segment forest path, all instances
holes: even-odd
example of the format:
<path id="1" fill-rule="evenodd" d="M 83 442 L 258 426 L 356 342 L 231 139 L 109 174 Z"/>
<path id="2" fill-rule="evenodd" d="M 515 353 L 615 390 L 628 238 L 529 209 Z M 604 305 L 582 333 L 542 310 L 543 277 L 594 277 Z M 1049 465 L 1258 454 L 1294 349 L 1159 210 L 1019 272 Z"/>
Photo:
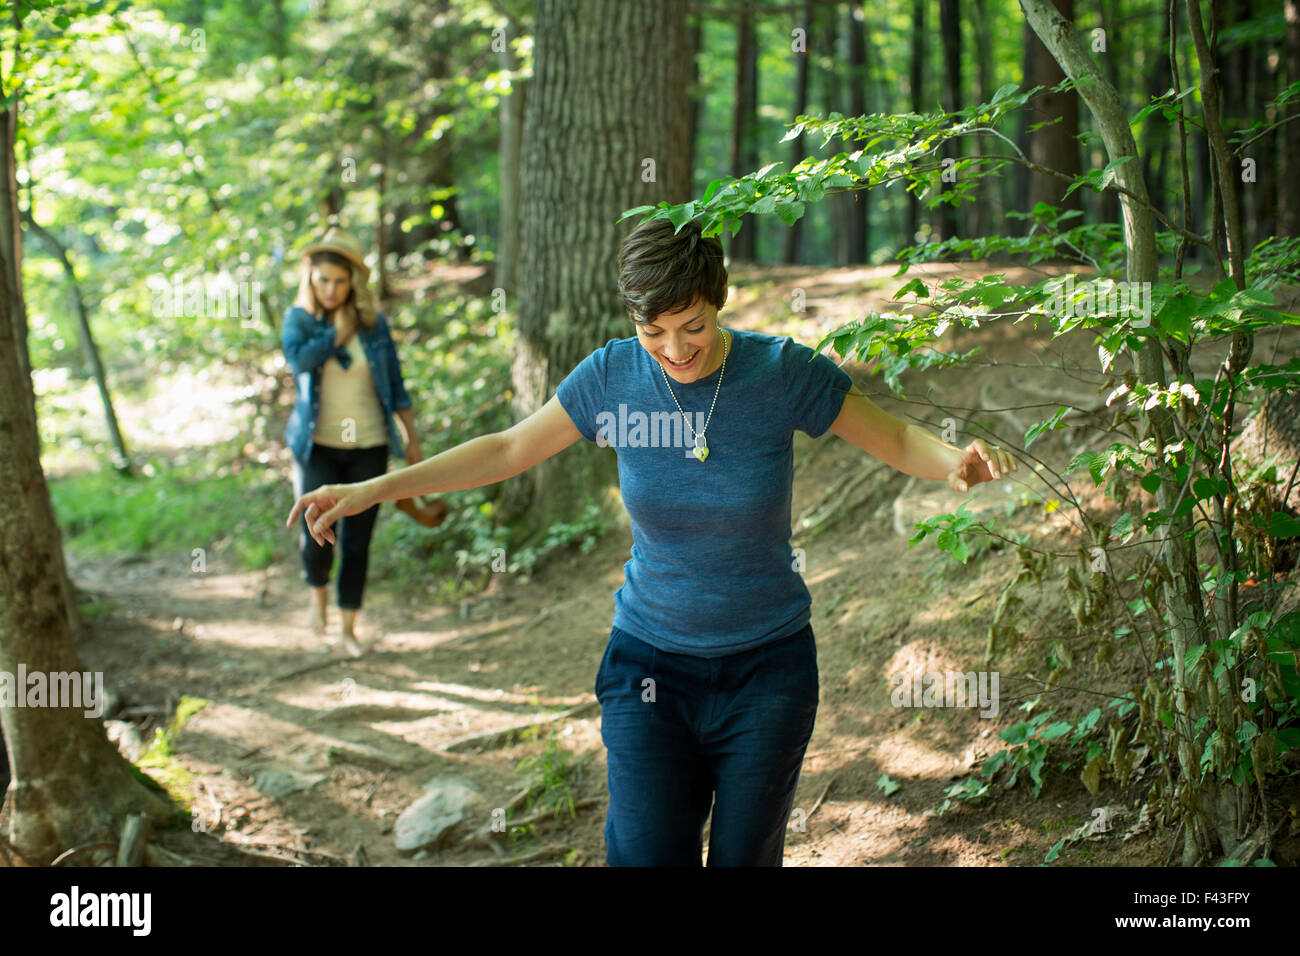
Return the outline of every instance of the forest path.
<path id="1" fill-rule="evenodd" d="M 197 825 L 231 843 L 260 845 L 304 861 L 351 860 L 359 845 L 374 865 L 459 865 L 505 859 L 485 843 L 453 839 L 438 851 L 406 857 L 394 847 L 393 822 L 435 775 L 468 779 L 483 796 L 464 831 L 491 825 L 493 809 L 506 809 L 512 822 L 528 811 L 510 804 L 526 782 L 518 761 L 544 753 L 548 734 L 584 763 L 573 787 L 578 816 L 538 823 L 536 833 L 500 844 L 505 855 L 542 851 L 534 863 L 604 864 L 605 760 L 592 688 L 631 540 L 627 527 L 617 527 L 591 553 L 557 557 L 528 579 L 500 573 L 486 591 L 456 609 L 399 600 L 383 581 L 370 580 L 358 630 L 370 648 L 362 658 L 320 654 L 321 641 L 304 626 L 308 595 L 294 554 L 264 572 L 234 572 L 210 557 L 206 571 L 194 572 L 189 554 L 128 561 L 69 557 L 78 587 L 110 598 L 118 607 L 95 621 L 82 659 L 122 693 L 147 739 L 183 693 L 211 700 L 172 741 L 176 758 L 191 774 Z M 911 549 L 904 534 L 918 515 L 953 509 L 962 499 L 937 482 L 915 482 L 877 462 L 829 433 L 817 441 L 795 435 L 794 547 L 804 548 L 821 677 L 821 703 L 787 834 L 785 865 L 1032 865 L 1103 803 L 1133 815 L 1140 779 L 1126 793 L 1087 794 L 1074 770 L 1050 773 L 1039 801 L 1030 800 L 1024 784 L 987 805 L 934 814 L 945 790 L 981 753 L 998 749 L 997 730 L 1026 717 L 1015 708 L 1036 686 L 1017 674 L 1045 675 L 1046 634 L 1003 663 L 1002 712 L 987 720 L 971 709 L 894 707 L 893 674 L 980 670 L 988 620 L 1016 566 L 1015 549 L 988 550 L 963 568 L 947 567 L 930 539 Z M 987 367 L 927 372 L 908 392 L 919 404 L 897 402 L 860 368 L 854 379 L 888 411 L 939 430 L 940 411 L 925 404 L 927 394 L 951 409 L 1011 408 L 981 416 L 1007 436 L 1068 400 L 1096 410 L 1105 400 L 1085 383 L 1098 373 L 1095 346 L 1087 334 L 1055 341 L 1023 324 L 998 323 L 994 330 L 960 332 L 954 348 L 982 346 Z M 769 268 L 744 280 L 726 324 L 795 337 L 808 344 L 900 285 L 890 269 L 800 270 Z M 1001 532 L 1052 533 L 1057 550 L 1072 550 L 1078 539 L 1063 508 L 1050 515 L 1032 496 L 1046 491 L 1024 462 L 1011 480 L 975 489 L 983 513 L 1013 512 Z M 1121 840 L 1120 830 L 1093 839 L 1070 863 L 1160 865 L 1168 837 Z M 1074 667 L 1045 706 L 1083 711 L 1095 705 L 1090 648 L 1079 646 Z M 1031 450 L 1058 471 L 1097 430 L 1082 427 L 1046 434 Z M 540 737 L 463 748 L 466 738 L 551 719 Z M 1074 633 L 1063 596 L 1048 590 L 1034 611 L 1064 636 Z M 809 312 L 789 313 L 788 285 L 804 287 Z M 1062 358 L 1089 373 L 1072 376 L 1045 364 Z M 259 786 L 301 789 L 272 797 Z M 406 520 L 388 506 L 380 521 Z M 174 834 L 177 849 L 200 838 Z M 900 786 L 886 796 L 882 775 Z"/>

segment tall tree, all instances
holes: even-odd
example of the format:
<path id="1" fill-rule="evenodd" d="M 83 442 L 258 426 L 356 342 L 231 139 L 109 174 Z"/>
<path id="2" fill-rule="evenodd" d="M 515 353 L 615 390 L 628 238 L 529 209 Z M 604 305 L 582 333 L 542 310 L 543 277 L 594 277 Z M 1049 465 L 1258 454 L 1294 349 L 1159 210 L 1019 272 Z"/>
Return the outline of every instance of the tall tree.
<path id="1" fill-rule="evenodd" d="M 633 221 L 616 222 L 627 208 L 667 201 L 677 203 L 689 199 L 689 175 L 685 156 L 690 124 L 686 0 L 663 0 L 653 5 L 610 0 L 541 0 L 537 3 L 533 73 L 526 112 L 520 219 L 519 342 L 513 367 L 514 411 L 519 419 L 539 409 L 553 394 L 556 386 L 589 353 L 609 340 L 633 334 L 616 286 L 618 247 Z M 560 517 L 572 519 L 574 504 L 590 498 L 615 477 L 613 454 L 586 445 L 542 464 L 509 481 L 502 510 L 538 531 Z"/>
<path id="2" fill-rule="evenodd" d="M 954 112 L 961 106 L 962 92 L 962 75 L 961 12 L 958 0 L 940 0 L 939 7 L 943 62 L 943 103 L 945 111 Z M 957 231 L 957 209 L 945 202 L 936 208 L 935 225 L 938 239 L 948 239 L 954 237 Z M 943 159 L 946 166 L 960 158 L 960 149 L 957 140 L 950 140 L 944 146 Z"/>
<path id="3" fill-rule="evenodd" d="M 1277 231 L 1279 235 L 1288 236 L 1300 235 L 1300 118 L 1294 118 L 1281 127 L 1282 136 L 1278 182 L 1279 187 Z M 1300 0 L 1284 0 L 1285 35 L 1284 44 L 1287 84 L 1300 83 Z M 1293 116 L 1300 108 L 1292 104 L 1289 111 Z"/>
<path id="4" fill-rule="evenodd" d="M 519 191 L 527 81 L 519 72 L 520 64 L 513 45 L 520 33 L 519 21 L 507 12 L 508 19 L 502 35 L 498 56 L 501 69 L 510 76 L 510 94 L 501 100 L 500 111 L 501 128 L 499 152 L 500 188 L 500 220 L 496 277 L 496 285 L 512 295 L 516 290 L 519 232 Z"/>
<path id="5" fill-rule="evenodd" d="M 926 27 L 926 8 L 929 0 L 912 0 L 912 28 L 909 73 L 909 87 L 911 102 L 911 111 L 918 114 L 924 112 L 924 74 L 926 47 L 925 43 Z M 910 244 L 917 241 L 920 224 L 920 200 L 914 196 L 909 200 L 907 217 L 908 233 L 905 243 Z"/>
<path id="6" fill-rule="evenodd" d="M 804 0 L 799 23 L 800 35 L 792 38 L 791 46 L 796 65 L 795 99 L 792 118 L 807 112 L 809 67 L 812 15 L 812 0 Z M 802 263 L 804 259 L 803 247 L 804 221 L 802 216 L 786 230 L 783 237 L 782 262 L 788 264 Z M 789 166 L 792 170 L 806 157 L 805 135 L 801 132 L 791 141 Z"/>
<path id="7" fill-rule="evenodd" d="M 1048 87 L 1028 103 L 1022 116 L 1021 147 L 1033 163 L 1073 176 L 1080 174 L 1078 95 L 1073 91 L 1052 92 L 1051 88 L 1065 79 L 1065 73 L 1027 21 L 1024 27 L 1024 87 L 1041 86 Z M 1028 212 L 1041 202 L 1066 210 L 1082 210 L 1080 191 L 1063 198 L 1066 182 L 1051 176 L 1026 171 L 1021 167 L 1019 208 Z M 1074 0 L 1055 0 L 1056 11 L 1069 22 L 1074 19 Z M 1032 126 L 1049 123 L 1031 131 Z"/>
<path id="8" fill-rule="evenodd" d="M 867 27 L 864 5 L 856 2 L 847 4 L 846 17 L 849 50 L 848 95 L 848 113 L 859 117 L 867 112 L 868 86 L 866 31 Z M 869 261 L 869 190 L 855 190 L 846 194 L 854 199 L 846 209 L 846 264 L 863 264 Z"/>
<path id="9" fill-rule="evenodd" d="M 0 522 L 0 672 L 51 675 L 83 671 L 73 643 L 74 627 L 60 537 L 41 464 L 30 376 L 16 332 L 23 309 L 17 266 L 21 251 L 15 195 L 11 187 L 0 204 L 0 235 L 6 238 L 0 253 L 0 446 L 0 481 L 7 490 L 5 521 Z M 55 707 L 47 706 L 0 706 L 0 725 L 7 743 L 11 773 L 4 810 L 9 842 L 31 863 L 49 863 L 61 850 L 115 836 L 128 813 L 143 812 L 158 823 L 170 816 L 169 803 L 139 783 L 96 719 L 84 716 L 90 706 Z M 13 170 L 13 140 L 7 123 L 0 141 L 0 168 Z M 30 701 L 26 685 L 19 690 Z"/>
<path id="10" fill-rule="evenodd" d="M 757 135 L 758 82 L 757 67 L 758 53 L 755 20 L 749 5 L 745 3 L 737 14 L 736 31 L 737 38 L 735 96 L 730 156 L 732 176 L 738 178 L 757 169 L 759 165 Z M 732 259 L 742 261 L 755 261 L 757 253 L 755 221 L 751 215 L 742 220 L 741 232 L 733 238 L 729 252 Z"/>

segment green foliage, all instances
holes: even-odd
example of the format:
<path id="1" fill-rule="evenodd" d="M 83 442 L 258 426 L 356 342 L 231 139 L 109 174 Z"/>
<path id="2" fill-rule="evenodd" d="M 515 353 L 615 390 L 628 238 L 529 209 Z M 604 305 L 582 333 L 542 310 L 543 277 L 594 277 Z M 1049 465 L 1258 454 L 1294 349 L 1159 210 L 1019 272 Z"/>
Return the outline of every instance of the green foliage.
<path id="1" fill-rule="evenodd" d="M 1043 773 L 1048 764 L 1052 742 L 1060 742 L 1073 752 L 1092 734 L 1101 713 L 1100 708 L 1096 708 L 1074 723 L 1063 720 L 1046 723 L 1055 711 L 1045 711 L 1028 720 L 1019 722 L 999 732 L 998 737 L 1008 745 L 985 759 L 976 774 L 945 788 L 945 799 L 935 811 L 940 814 L 947 813 L 958 801 L 978 806 L 990 799 L 995 781 L 1001 771 L 1006 770 L 1003 787 L 1008 790 L 1015 787 L 1023 772 L 1032 782 L 1032 796 L 1037 799 L 1043 786 Z M 1090 742 L 1084 755 L 1085 761 L 1091 761 L 1100 751 L 1100 745 Z M 1032 710 L 1040 701 L 1036 698 L 1021 705 L 1021 710 Z M 1070 761 L 1062 762 L 1062 769 L 1068 768 Z M 1061 739 L 1070 734 L 1068 742 Z"/>
<path id="2" fill-rule="evenodd" d="M 157 772 L 155 784 L 160 784 L 172 798 L 186 813 L 190 812 L 193 799 L 193 776 L 177 759 L 172 748 L 174 739 L 191 717 L 210 703 L 207 699 L 186 695 L 181 697 L 173 718 L 166 728 L 160 727 L 156 729 L 154 739 L 135 766 L 142 768 L 154 768 Z"/>
<path id="3" fill-rule="evenodd" d="M 139 477 L 125 477 L 111 469 L 50 479 L 49 486 L 56 517 L 70 547 L 94 554 L 140 555 L 179 552 L 184 569 L 191 568 L 194 549 L 204 549 L 206 561 L 229 549 L 242 569 L 255 570 L 268 566 L 287 547 L 282 526 L 288 507 L 284 482 L 275 475 L 260 469 L 225 467 L 212 472 L 200 461 L 174 465 L 159 459 L 157 466 L 150 464 Z M 278 527 L 270 516 L 281 514 Z"/>
<path id="4" fill-rule="evenodd" d="M 1080 565 L 1065 567 L 1064 588 L 1077 628 L 1099 636 L 1095 668 L 1110 667 L 1119 642 L 1157 646 L 1170 642 L 1169 615 L 1183 619 L 1189 661 L 1180 693 L 1189 693 L 1195 753 L 1199 753 L 1200 784 L 1212 773 L 1241 787 L 1278 768 L 1276 757 L 1300 744 L 1294 681 L 1295 623 L 1237 603 L 1237 589 L 1253 585 L 1263 607 L 1271 602 L 1279 543 L 1300 534 L 1300 521 L 1271 507 L 1278 472 L 1240 466 L 1223 447 L 1233 427 L 1228 410 L 1256 409 L 1266 394 L 1292 388 L 1300 375 L 1300 358 L 1281 363 L 1241 360 L 1212 378 L 1191 375 L 1192 353 L 1230 340 L 1239 356 L 1259 332 L 1300 323 L 1300 316 L 1277 307 L 1273 288 L 1300 271 L 1300 245 L 1292 237 L 1258 243 L 1248 256 L 1252 271 L 1210 285 L 1192 282 L 1180 255 L 1150 282 L 1119 282 L 1129 251 L 1116 224 L 1078 225 L 1074 214 L 1040 204 L 1025 238 L 993 237 L 926 245 L 901 253 L 901 273 L 914 263 L 958 255 L 1019 254 L 1031 262 L 1064 256 L 1090 268 L 1093 278 L 1052 276 L 1033 283 L 1011 283 L 1002 275 L 912 278 L 893 295 L 901 308 L 858 317 L 827 334 L 817 346 L 863 362 L 900 396 L 902 373 L 967 364 L 973 354 L 944 349 L 940 339 L 948 328 L 973 329 L 1009 319 L 1045 325 L 1054 338 L 1082 331 L 1093 333 L 1112 420 L 1105 430 L 1106 447 L 1078 451 L 1062 476 L 1042 468 L 1054 502 L 1071 502 L 1091 540 L 1079 546 Z M 1027 98 L 1011 85 L 975 109 L 927 114 L 799 117 L 791 129 L 864 144 L 861 150 L 803 162 L 785 174 L 773 163 L 741 178 L 712 181 L 700 200 L 633 209 L 625 215 L 667 219 L 678 228 L 696 218 L 709 234 L 736 230 L 745 214 L 775 214 L 788 224 L 828 193 L 904 183 L 930 205 L 967 200 L 974 183 L 1014 158 L 988 154 L 959 161 L 958 186 L 942 191 L 935 180 L 941 145 L 960 136 L 992 135 L 1011 145 L 995 127 Z M 1139 713 L 1133 735 L 1157 761 L 1177 759 L 1166 737 L 1177 730 L 1170 701 L 1182 674 L 1150 667 L 1146 681 L 1114 695 L 1121 704 L 1110 728 L 1110 750 L 1087 753 L 1084 780 L 1093 790 L 1105 769 L 1124 785 L 1136 760 L 1123 719 L 1135 707 Z M 984 800 L 994 776 L 1005 766 L 1011 786 L 1025 772 L 1039 791 L 1051 741 L 1071 728 L 1065 721 L 1042 726 L 1042 715 L 1003 733 L 1010 746 L 987 761 L 981 775 L 950 787 L 946 802 Z M 1210 545 L 1215 557 L 1194 583 L 1170 565 L 1172 552 L 1141 551 L 1133 569 L 1117 575 L 1110 566 L 1112 537 L 1125 546 L 1141 534 L 1185 538 L 1191 552 Z M 990 628 L 988 659 L 1015 648 L 1024 602 L 1013 592 L 1026 580 L 1043 581 L 1048 566 L 1024 559 L 1020 570 L 1005 590 Z M 960 511 L 920 521 L 911 544 L 934 532 L 939 549 L 963 564 L 971 552 L 962 535 L 983 529 Z M 1072 494 L 1064 477 L 1082 468 L 1120 512 L 1118 519 L 1095 519 Z M 1075 178 L 1069 190 L 1114 191 L 1120 170 L 1134 158 L 1123 157 Z M 1027 427 L 1021 449 L 1066 426 L 1070 407 L 1053 404 L 1050 416 Z M 1148 797 L 1166 823 L 1187 810 L 1159 779 Z M 1048 643 L 1049 685 L 1074 662 L 1070 645 L 1060 637 Z M 1134 123 L 1156 112 L 1178 119 L 1193 100 L 1184 95 L 1158 98 Z M 1156 236 L 1158 253 L 1166 256 L 1188 240 L 1159 209 L 1154 216 L 1171 229 Z M 1139 373 L 1144 354 L 1173 360 L 1174 374 L 1157 382 Z M 1192 627 L 1178 603 L 1207 609 L 1204 632 Z M 1300 95 L 1288 88 L 1278 100 Z"/>
<path id="5" fill-rule="evenodd" d="M 576 817 L 574 790 L 581 782 L 583 768 L 589 756 L 578 758 L 560 743 L 558 736 L 553 731 L 548 737 L 541 753 L 530 755 L 519 762 L 516 769 L 528 775 L 529 796 L 525 807 L 532 810 L 550 809 L 567 814 L 571 818 Z"/>
<path id="6" fill-rule="evenodd" d="M 964 501 L 958 508 L 955 514 L 943 514 L 924 519 L 916 523 L 914 533 L 908 542 L 910 547 L 922 540 L 930 533 L 936 533 L 936 546 L 959 564 L 964 564 L 970 556 L 971 548 L 968 542 L 962 538 L 963 533 L 973 529 L 986 530 L 982 525 L 977 524 L 965 510 L 966 506 Z"/>

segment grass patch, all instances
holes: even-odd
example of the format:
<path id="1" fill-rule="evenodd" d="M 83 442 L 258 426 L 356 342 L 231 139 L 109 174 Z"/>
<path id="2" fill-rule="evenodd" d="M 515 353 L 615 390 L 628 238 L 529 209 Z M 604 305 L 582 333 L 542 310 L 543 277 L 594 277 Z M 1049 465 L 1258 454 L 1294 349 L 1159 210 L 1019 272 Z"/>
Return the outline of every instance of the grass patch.
<path id="1" fill-rule="evenodd" d="M 55 514 L 69 547 L 91 554 L 147 555 L 162 552 L 187 552 L 192 570 L 203 570 L 217 553 L 232 553 L 242 569 L 256 570 L 269 566 L 287 546 L 283 518 L 291 503 L 291 493 L 280 476 L 266 469 L 248 468 L 215 473 L 197 461 L 183 466 L 159 465 L 130 478 L 108 469 L 50 480 L 49 485 Z"/>
<path id="2" fill-rule="evenodd" d="M 177 760 L 172 746 L 175 737 L 193 715 L 211 702 L 206 699 L 185 695 L 178 702 L 176 713 L 166 728 L 156 728 L 154 740 L 138 762 L 136 767 L 152 769 L 157 773 L 142 775 L 150 778 L 156 786 L 161 786 L 175 803 L 184 809 L 186 814 L 192 813 L 193 793 L 193 775 Z"/>

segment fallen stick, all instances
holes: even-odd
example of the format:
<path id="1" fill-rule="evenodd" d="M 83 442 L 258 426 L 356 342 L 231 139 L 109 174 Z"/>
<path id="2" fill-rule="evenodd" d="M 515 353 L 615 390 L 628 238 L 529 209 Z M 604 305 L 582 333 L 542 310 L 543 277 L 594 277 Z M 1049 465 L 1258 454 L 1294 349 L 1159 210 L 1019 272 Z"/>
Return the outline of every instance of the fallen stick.
<path id="1" fill-rule="evenodd" d="M 499 730 L 459 739 L 440 749 L 444 752 L 458 752 L 470 749 L 495 749 L 510 746 L 526 731 L 537 729 L 566 720 L 584 717 L 590 713 L 598 711 L 600 706 L 598 701 L 593 700 L 582 703 L 563 712 L 540 720 Z"/>
<path id="2" fill-rule="evenodd" d="M 149 821 L 143 813 L 128 815 L 123 827 L 122 837 L 117 851 L 116 864 L 120 867 L 137 867 L 143 865 L 145 846 L 149 830 Z"/>
<path id="3" fill-rule="evenodd" d="M 145 865 L 153 867 L 196 867 L 202 865 L 197 861 L 155 844 L 145 844 Z"/>
<path id="4" fill-rule="evenodd" d="M 363 799 L 363 805 L 369 808 L 374 795 L 389 775 L 389 771 L 385 770 L 376 781 L 369 785 Z"/>
<path id="5" fill-rule="evenodd" d="M 515 821 L 507 821 L 507 830 L 511 827 L 525 826 L 537 822 L 557 817 L 565 812 L 567 808 L 560 806 L 541 811 Z M 574 812 L 596 805 L 603 801 L 598 796 L 576 801 L 573 806 Z"/>
<path id="6" fill-rule="evenodd" d="M 348 662 L 352 658 L 336 657 L 332 654 L 319 660 L 285 670 L 269 677 L 258 686 L 254 693 L 260 693 L 274 683 L 315 670 L 320 669 L 336 664 Z"/>
<path id="7" fill-rule="evenodd" d="M 526 863 L 565 855 L 572 850 L 572 846 L 562 845 L 549 845 L 531 852 L 505 860 L 490 859 L 477 861 L 468 864 L 472 867 L 487 866 L 514 866 Z"/>
<path id="8" fill-rule="evenodd" d="M 230 845 L 250 855 L 277 860 L 281 862 L 300 863 L 299 859 L 292 859 L 287 856 L 306 858 L 309 862 L 314 859 L 324 861 L 327 865 L 348 866 L 350 862 L 333 854 L 305 849 L 283 847 L 271 844 L 231 842 Z"/>
<path id="9" fill-rule="evenodd" d="M 549 606 L 521 627 L 520 634 L 526 633 L 560 610 L 565 609 L 575 604 L 587 602 L 592 599 L 590 595 L 581 594 L 574 597 Z"/>
<path id="10" fill-rule="evenodd" d="M 825 786 L 809 811 L 805 819 L 810 819 L 822 803 L 828 791 L 835 781 L 833 776 Z"/>
<path id="11" fill-rule="evenodd" d="M 93 850 L 102 850 L 117 851 L 119 844 L 109 843 L 93 843 L 76 847 L 63 852 L 51 862 L 50 867 L 63 865 L 68 860 L 80 853 L 84 851 Z"/>

